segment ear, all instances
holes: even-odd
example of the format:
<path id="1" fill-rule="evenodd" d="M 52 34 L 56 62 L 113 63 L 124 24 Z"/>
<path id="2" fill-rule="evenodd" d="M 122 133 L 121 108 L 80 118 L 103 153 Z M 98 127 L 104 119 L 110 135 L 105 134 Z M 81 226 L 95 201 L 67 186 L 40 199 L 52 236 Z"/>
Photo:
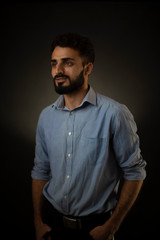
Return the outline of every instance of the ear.
<path id="1" fill-rule="evenodd" d="M 92 71 L 93 67 L 93 63 L 90 62 L 86 64 L 85 67 L 85 71 L 84 69 L 85 75 L 89 75 Z"/>

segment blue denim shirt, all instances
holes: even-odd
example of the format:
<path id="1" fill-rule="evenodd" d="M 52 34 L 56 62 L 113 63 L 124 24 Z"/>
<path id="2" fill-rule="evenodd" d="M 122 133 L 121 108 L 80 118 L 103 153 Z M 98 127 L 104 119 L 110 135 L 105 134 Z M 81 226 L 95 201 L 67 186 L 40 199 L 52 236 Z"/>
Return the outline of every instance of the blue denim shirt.
<path id="1" fill-rule="evenodd" d="M 116 204 L 116 198 L 119 181 L 121 174 L 125 180 L 143 180 L 146 175 L 145 168 L 146 164 L 141 155 L 139 145 L 139 139 L 136 133 L 137 129 L 132 115 L 125 105 L 123 105 L 109 98 L 94 92 L 90 86 L 90 89 L 80 105 L 71 111 L 65 107 L 63 96 L 60 96 L 54 104 L 44 109 L 41 114 L 38 122 L 36 138 L 36 146 L 34 166 L 32 170 L 32 179 L 48 180 L 44 188 L 43 192 L 46 198 L 52 203 L 54 207 L 62 213 L 77 216 L 84 216 L 93 213 L 100 213 L 114 208 Z"/>

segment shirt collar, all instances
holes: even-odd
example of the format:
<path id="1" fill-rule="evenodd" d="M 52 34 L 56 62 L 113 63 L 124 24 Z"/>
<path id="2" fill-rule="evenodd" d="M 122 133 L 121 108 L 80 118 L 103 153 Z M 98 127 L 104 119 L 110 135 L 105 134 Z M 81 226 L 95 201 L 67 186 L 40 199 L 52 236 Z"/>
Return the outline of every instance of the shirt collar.
<path id="1" fill-rule="evenodd" d="M 95 92 L 92 87 L 89 86 L 89 90 L 82 102 L 77 108 L 81 107 L 85 102 L 87 102 L 93 105 L 96 105 L 97 103 L 96 93 Z M 59 109 L 63 110 L 65 108 L 64 101 L 64 96 L 62 95 L 53 103 L 53 107 L 54 106 L 58 109 Z"/>

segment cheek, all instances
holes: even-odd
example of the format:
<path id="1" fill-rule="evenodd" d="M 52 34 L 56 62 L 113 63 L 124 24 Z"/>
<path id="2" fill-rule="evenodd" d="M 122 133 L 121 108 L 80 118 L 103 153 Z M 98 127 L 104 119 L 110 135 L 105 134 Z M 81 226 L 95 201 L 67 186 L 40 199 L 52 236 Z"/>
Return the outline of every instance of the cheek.
<path id="1" fill-rule="evenodd" d="M 53 68 L 51 68 L 51 74 L 53 78 L 55 76 L 55 72 Z"/>
<path id="2" fill-rule="evenodd" d="M 67 73 L 71 75 L 69 76 L 73 79 L 77 78 L 81 73 L 81 71 L 84 69 L 77 68 L 75 69 L 71 69 L 73 70 L 69 72 L 71 73 Z"/>
<path id="3" fill-rule="evenodd" d="M 68 78 L 72 78 L 70 79 L 74 78 L 75 73 L 74 72 L 72 69 L 64 68 L 64 69 L 63 73 L 68 76 L 70 77 Z"/>

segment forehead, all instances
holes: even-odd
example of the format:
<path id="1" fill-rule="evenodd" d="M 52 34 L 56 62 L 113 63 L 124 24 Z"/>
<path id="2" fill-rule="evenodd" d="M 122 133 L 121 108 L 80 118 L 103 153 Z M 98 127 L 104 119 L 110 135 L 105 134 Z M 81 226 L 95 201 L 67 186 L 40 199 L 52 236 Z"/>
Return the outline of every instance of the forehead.
<path id="1" fill-rule="evenodd" d="M 52 61 L 53 59 L 58 60 L 66 58 L 72 58 L 76 60 L 81 60 L 81 56 L 80 58 L 78 50 L 73 49 L 68 47 L 61 47 L 57 46 L 52 53 L 51 57 Z"/>

